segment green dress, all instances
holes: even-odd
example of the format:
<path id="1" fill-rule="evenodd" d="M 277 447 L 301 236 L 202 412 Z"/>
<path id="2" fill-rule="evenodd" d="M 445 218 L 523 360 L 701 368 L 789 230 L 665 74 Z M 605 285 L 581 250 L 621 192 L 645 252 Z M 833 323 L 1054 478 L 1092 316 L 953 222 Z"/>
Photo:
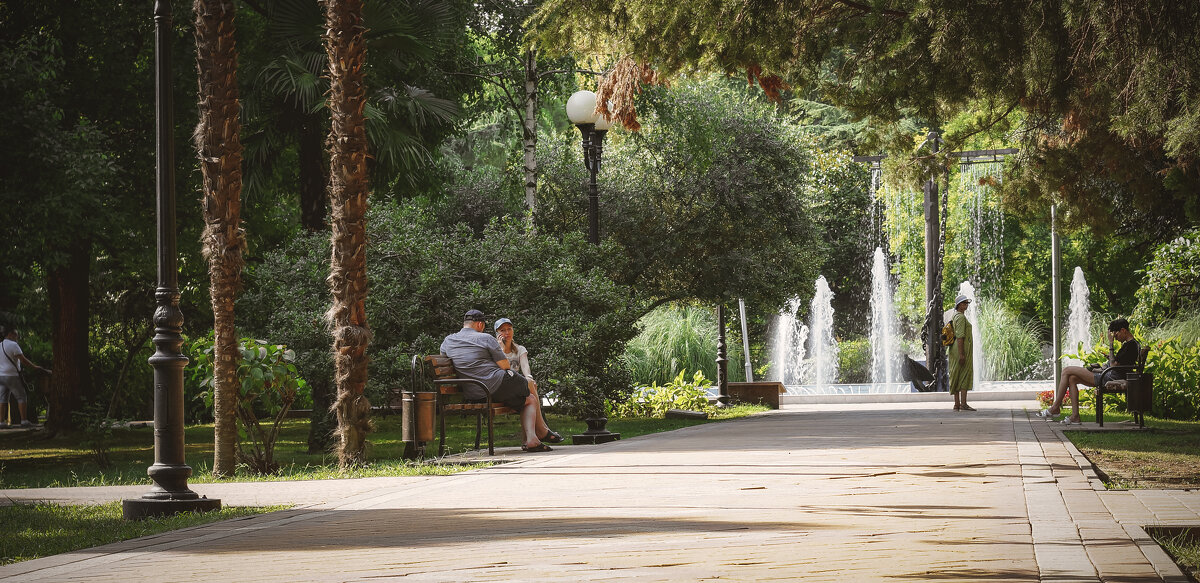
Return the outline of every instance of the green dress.
<path id="1" fill-rule="evenodd" d="M 949 361 L 950 383 L 950 393 L 972 390 L 973 374 L 972 349 L 972 326 L 963 313 L 956 312 L 951 322 L 956 338 L 955 343 L 947 347 L 947 357 Z M 964 358 L 960 360 L 958 356 L 960 342 L 964 353 Z"/>

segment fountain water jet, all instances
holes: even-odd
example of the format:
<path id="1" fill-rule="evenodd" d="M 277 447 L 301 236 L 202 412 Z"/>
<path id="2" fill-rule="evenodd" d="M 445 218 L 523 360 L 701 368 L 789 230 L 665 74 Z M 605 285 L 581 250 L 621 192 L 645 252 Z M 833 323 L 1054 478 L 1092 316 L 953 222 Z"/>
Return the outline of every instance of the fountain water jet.
<path id="1" fill-rule="evenodd" d="M 1089 300 L 1089 290 L 1082 270 L 1078 265 L 1075 269 L 1071 285 L 1067 320 L 1068 326 L 1066 341 L 1063 351 L 1073 353 L 1078 352 L 1081 342 L 1085 350 L 1091 347 L 1092 343 L 1090 330 L 1091 326 L 1091 314 Z M 1082 366 L 1082 360 L 1063 358 L 1062 366 Z"/>
<path id="2" fill-rule="evenodd" d="M 799 298 L 792 298 L 784 309 L 778 315 L 771 343 L 771 367 L 767 378 L 789 385 L 798 385 L 804 381 L 805 365 L 804 367 L 805 349 L 810 330 L 798 317 L 797 313 L 801 303 Z"/>
<path id="3" fill-rule="evenodd" d="M 810 314 L 811 322 L 810 326 L 809 351 L 812 361 L 812 365 L 808 382 L 814 385 L 828 385 L 837 381 L 838 363 L 838 347 L 833 334 L 833 325 L 834 321 L 832 303 L 833 294 L 824 275 L 817 278 L 815 294 L 811 303 Z"/>
<path id="4" fill-rule="evenodd" d="M 880 247 L 875 247 L 872 271 L 872 294 L 870 300 L 871 313 L 870 322 L 870 342 L 872 358 L 872 382 L 876 384 L 883 383 L 893 383 L 899 380 L 899 363 L 897 346 L 898 324 L 893 303 L 891 276 L 886 257 Z"/>

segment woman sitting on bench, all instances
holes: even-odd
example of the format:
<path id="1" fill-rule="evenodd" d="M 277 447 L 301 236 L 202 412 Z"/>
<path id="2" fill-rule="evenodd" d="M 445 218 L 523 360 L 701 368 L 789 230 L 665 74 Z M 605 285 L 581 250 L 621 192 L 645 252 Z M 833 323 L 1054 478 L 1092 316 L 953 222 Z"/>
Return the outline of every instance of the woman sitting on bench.
<path id="1" fill-rule="evenodd" d="M 1056 390 L 1054 402 L 1048 409 L 1043 409 L 1038 415 L 1044 417 L 1051 417 L 1060 413 L 1063 401 L 1069 388 L 1072 401 L 1072 414 L 1063 420 L 1064 425 L 1080 424 L 1078 390 L 1078 386 L 1100 387 L 1108 381 L 1124 379 L 1124 372 L 1110 368 L 1113 364 L 1127 366 L 1136 365 L 1140 349 L 1140 344 L 1129 330 L 1129 323 L 1125 318 L 1119 318 L 1110 323 L 1108 329 L 1110 337 L 1122 343 L 1121 347 L 1105 366 L 1093 365 L 1087 368 L 1080 366 L 1070 366 L 1063 369 L 1060 383 Z"/>

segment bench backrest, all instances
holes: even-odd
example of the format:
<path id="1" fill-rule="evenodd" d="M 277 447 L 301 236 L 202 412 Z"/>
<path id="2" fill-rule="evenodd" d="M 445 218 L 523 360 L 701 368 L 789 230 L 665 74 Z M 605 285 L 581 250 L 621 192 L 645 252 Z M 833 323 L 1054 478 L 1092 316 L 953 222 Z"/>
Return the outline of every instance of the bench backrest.
<path id="1" fill-rule="evenodd" d="M 1150 348 L 1149 346 L 1144 346 L 1140 348 L 1137 364 L 1137 370 L 1140 371 L 1144 370 Z"/>
<path id="2" fill-rule="evenodd" d="M 438 354 L 426 356 L 425 360 L 431 368 L 435 379 L 448 379 L 457 378 L 458 374 L 453 365 L 453 363 L 449 357 L 445 355 Z"/>

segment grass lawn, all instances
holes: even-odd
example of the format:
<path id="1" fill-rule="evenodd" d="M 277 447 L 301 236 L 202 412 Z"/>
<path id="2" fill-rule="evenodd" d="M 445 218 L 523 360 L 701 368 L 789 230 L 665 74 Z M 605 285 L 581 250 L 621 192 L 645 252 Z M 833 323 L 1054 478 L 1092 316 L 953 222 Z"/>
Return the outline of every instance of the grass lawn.
<path id="1" fill-rule="evenodd" d="M 1149 534 L 1156 540 L 1181 567 L 1183 571 L 1189 575 L 1193 581 L 1200 581 L 1200 527 L 1196 528 L 1148 528 Z"/>
<path id="2" fill-rule="evenodd" d="M 1146 430 L 1131 429 L 1127 431 L 1069 431 L 1065 432 L 1078 449 L 1107 476 L 1106 485 L 1110 488 L 1200 488 L 1200 422 L 1163 420 L 1146 417 Z M 1106 429 L 1111 426 L 1120 427 L 1122 421 L 1130 420 L 1131 416 L 1114 412 L 1105 412 Z M 1081 410 L 1081 420 L 1094 422 L 1094 415 Z"/>
<path id="3" fill-rule="evenodd" d="M 47 440 L 41 432 L 0 434 L 0 489 L 13 488 L 149 484 L 145 469 L 153 462 L 153 428 L 118 429 L 111 440 L 109 454 L 111 466 L 105 470 L 99 467 L 90 451 L 79 446 L 80 436 L 63 436 Z M 399 415 L 375 416 L 375 430 L 369 437 L 368 466 L 344 472 L 337 469 L 336 456 L 326 453 L 307 453 L 308 419 L 287 420 L 276 445 L 275 459 L 281 464 L 280 474 L 272 476 L 255 476 L 239 468 L 237 476 L 224 481 L 314 479 L 403 475 L 437 475 L 454 473 L 477 466 L 441 463 L 437 460 L 402 461 L 401 420 Z M 766 409 L 756 406 L 736 406 L 725 410 L 712 420 L 614 419 L 608 423 L 608 430 L 621 433 L 623 438 L 675 429 L 708 422 L 745 416 Z M 213 425 L 196 425 L 185 428 L 186 460 L 193 469 L 192 483 L 215 482 L 211 475 Z M 450 453 L 466 451 L 474 445 L 474 420 L 449 418 L 447 422 L 447 447 Z M 519 421 L 515 415 L 506 415 L 496 419 L 496 445 L 519 445 Z M 584 432 L 586 425 L 581 421 L 553 414 L 547 416 L 551 427 L 565 436 Z M 571 447 L 569 436 L 566 443 L 555 447 Z M 436 439 L 429 449 L 436 452 Z"/>
<path id="4" fill-rule="evenodd" d="M 0 538 L 0 565 L 23 561 L 213 522 L 286 509 L 286 507 L 235 507 L 207 513 L 187 513 L 170 517 L 131 521 L 123 520 L 120 501 L 107 504 L 87 506 L 59 506 L 44 504 L 17 505 L 0 507 L 0 524 L 4 525 L 3 534 Z"/>

